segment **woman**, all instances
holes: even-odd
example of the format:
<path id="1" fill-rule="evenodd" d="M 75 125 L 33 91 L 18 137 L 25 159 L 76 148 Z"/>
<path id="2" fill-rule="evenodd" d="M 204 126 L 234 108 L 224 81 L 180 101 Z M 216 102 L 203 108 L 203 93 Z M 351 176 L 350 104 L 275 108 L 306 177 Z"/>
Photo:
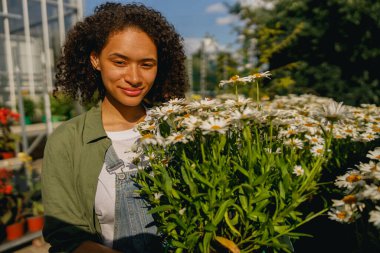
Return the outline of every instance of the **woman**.
<path id="1" fill-rule="evenodd" d="M 55 92 L 63 93 L 84 103 L 100 101 L 100 105 L 94 107 L 87 112 L 66 122 L 56 129 L 48 139 L 45 149 L 42 176 L 43 194 L 46 222 L 43 232 L 45 238 L 51 245 L 50 252 L 159 252 L 160 245 L 152 217 L 147 212 L 147 206 L 135 193 L 136 187 L 130 177 L 136 173 L 136 167 L 132 162 L 134 154 L 131 150 L 132 145 L 139 137 L 139 133 L 134 130 L 134 126 L 145 119 L 148 107 L 168 100 L 175 97 L 183 97 L 187 87 L 186 73 L 184 63 L 185 57 L 181 38 L 161 14 L 142 5 L 132 4 L 107 3 L 96 8 L 94 14 L 77 23 L 68 34 L 58 66 L 56 88 Z"/>

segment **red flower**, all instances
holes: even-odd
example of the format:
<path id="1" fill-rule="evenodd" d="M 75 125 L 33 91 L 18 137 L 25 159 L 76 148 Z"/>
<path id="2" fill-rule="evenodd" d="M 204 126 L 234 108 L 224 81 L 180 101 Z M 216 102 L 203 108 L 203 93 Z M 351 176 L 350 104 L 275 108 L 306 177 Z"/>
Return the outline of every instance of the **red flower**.
<path id="1" fill-rule="evenodd" d="M 11 185 L 6 185 L 4 188 L 4 193 L 7 194 L 11 194 L 13 190 L 13 186 Z"/>

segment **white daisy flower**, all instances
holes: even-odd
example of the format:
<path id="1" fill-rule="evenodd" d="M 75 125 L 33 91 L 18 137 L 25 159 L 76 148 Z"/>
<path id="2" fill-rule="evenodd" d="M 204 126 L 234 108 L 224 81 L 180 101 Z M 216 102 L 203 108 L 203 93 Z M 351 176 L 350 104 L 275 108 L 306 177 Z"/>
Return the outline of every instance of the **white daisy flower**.
<path id="1" fill-rule="evenodd" d="M 345 174 L 337 177 L 337 178 L 335 181 L 335 185 L 339 187 L 340 188 L 346 188 L 350 190 L 351 189 L 357 184 L 363 180 L 362 176 L 359 171 L 355 170 L 350 170 L 352 171 L 349 171 Z"/>
<path id="2" fill-rule="evenodd" d="M 295 167 L 294 165 L 293 174 L 295 174 L 296 176 L 300 176 L 304 175 L 304 171 L 302 167 L 303 166 L 297 165 Z"/>
<path id="3" fill-rule="evenodd" d="M 312 155 L 315 156 L 322 156 L 324 154 L 325 150 L 324 145 L 319 144 L 315 144 L 317 145 L 312 146 L 311 151 Z"/>
<path id="4" fill-rule="evenodd" d="M 279 132 L 279 136 L 287 137 L 288 138 L 294 135 L 297 135 L 299 132 L 299 130 L 298 126 L 294 125 L 290 125 L 287 129 L 282 130 Z"/>
<path id="5" fill-rule="evenodd" d="M 369 212 L 370 217 L 369 218 L 369 222 L 373 223 L 379 230 L 380 228 L 380 206 L 376 206 L 376 210 L 371 210 L 373 211 Z"/>
<path id="6" fill-rule="evenodd" d="M 138 127 L 140 131 L 152 131 L 156 130 L 157 126 L 153 120 L 152 122 L 148 122 L 141 124 L 140 123 Z"/>
<path id="7" fill-rule="evenodd" d="M 367 155 L 367 157 L 371 159 L 380 161 L 380 147 L 375 148 L 372 152 L 371 150 Z"/>
<path id="8" fill-rule="evenodd" d="M 192 115 L 185 117 L 182 122 L 182 125 L 186 127 L 186 130 L 190 132 L 192 131 L 199 126 L 201 121 L 200 120 L 199 118 Z"/>
<path id="9" fill-rule="evenodd" d="M 157 108 L 152 109 L 151 114 L 153 116 L 155 116 L 161 118 L 165 120 L 171 115 L 177 113 L 179 113 L 183 111 L 183 107 L 179 105 L 173 104 L 168 104 L 168 105 L 156 107 Z"/>
<path id="10" fill-rule="evenodd" d="M 333 220 L 337 221 L 341 223 L 348 223 L 353 221 L 354 219 L 354 214 L 353 212 L 348 206 L 344 205 L 344 206 L 337 208 L 332 208 L 328 213 L 329 218 Z"/>
<path id="11" fill-rule="evenodd" d="M 206 98 L 198 101 L 196 101 L 191 102 L 185 107 L 191 110 L 203 110 L 210 109 L 214 108 L 218 101 L 211 99 Z"/>
<path id="12" fill-rule="evenodd" d="M 298 149 L 302 149 L 304 146 L 303 142 L 301 142 L 303 141 L 297 138 L 293 138 L 285 140 L 284 144 L 288 146 L 293 147 Z"/>
<path id="13" fill-rule="evenodd" d="M 371 174 L 372 173 L 380 172 L 380 163 L 376 163 L 373 161 L 369 161 L 369 163 L 361 163 L 357 166 L 359 169 L 361 171 L 365 173 Z"/>
<path id="14" fill-rule="evenodd" d="M 229 122 L 227 120 L 219 118 L 210 117 L 200 125 L 200 127 L 203 131 L 205 133 L 217 132 L 221 134 L 225 134 L 228 129 Z"/>
<path id="15" fill-rule="evenodd" d="M 334 129 L 333 130 L 333 137 L 336 139 L 343 139 L 347 138 L 347 134 L 343 131 L 344 130 L 340 128 L 338 124 L 336 124 Z"/>
<path id="16" fill-rule="evenodd" d="M 251 75 L 252 80 L 253 79 L 257 79 L 268 78 L 270 79 L 271 74 L 270 71 L 267 71 L 262 73 L 258 73 Z"/>
<path id="17" fill-rule="evenodd" d="M 242 96 L 240 96 L 236 99 L 228 99 L 222 104 L 224 105 L 228 108 L 229 107 L 240 107 L 245 106 L 252 103 L 252 99 L 250 98 L 246 98 Z"/>
<path id="18" fill-rule="evenodd" d="M 257 110 L 255 110 L 251 108 L 247 107 L 241 113 L 239 110 L 235 110 L 229 113 L 230 118 L 234 120 L 242 120 L 255 118 L 258 114 Z"/>
<path id="19" fill-rule="evenodd" d="M 343 102 L 338 103 L 334 101 L 331 101 L 330 103 L 326 105 L 322 105 L 322 116 L 326 118 L 329 121 L 333 122 L 338 121 L 345 117 L 346 111 L 347 111 L 345 105 L 344 107 Z"/>
<path id="20" fill-rule="evenodd" d="M 373 130 L 369 130 L 361 134 L 360 133 L 360 138 L 363 140 L 361 141 L 368 142 L 375 140 L 377 138 L 376 134 L 371 131 Z M 380 153 L 379 155 L 379 161 L 380 159 Z"/>
<path id="21" fill-rule="evenodd" d="M 162 145 L 164 143 L 162 137 L 160 137 L 156 135 L 152 134 L 148 133 L 150 134 L 146 134 L 139 138 L 139 143 L 144 146 L 145 145 Z"/>
<path id="22" fill-rule="evenodd" d="M 350 137 L 352 138 L 356 138 L 356 137 L 358 133 L 357 128 L 356 128 L 352 125 L 346 125 L 342 127 L 342 133 L 343 131 L 345 135 Z"/>
<path id="23" fill-rule="evenodd" d="M 166 138 L 165 143 L 167 145 L 169 145 L 179 143 L 185 143 L 189 142 L 190 138 L 190 135 L 187 135 L 181 132 L 175 132 L 177 133 L 173 133 Z"/>
<path id="24" fill-rule="evenodd" d="M 364 185 L 364 189 L 361 194 L 365 198 L 373 200 L 371 201 L 376 201 L 380 200 L 380 186 L 379 186 L 372 184 L 370 185 Z"/>
<path id="25" fill-rule="evenodd" d="M 245 84 L 251 82 L 252 82 L 252 78 L 250 76 L 244 77 L 240 77 L 239 75 L 235 75 L 230 78 L 231 79 L 225 80 L 221 80 L 219 84 L 219 87 L 222 87 L 227 84 Z"/>
<path id="26" fill-rule="evenodd" d="M 182 98 L 173 98 L 175 99 L 170 99 L 167 103 L 167 104 L 178 105 L 184 105 L 186 103 L 186 99 Z"/>
<path id="27" fill-rule="evenodd" d="M 306 134 L 305 137 L 307 140 L 308 138 L 309 143 L 313 145 L 318 145 L 316 144 L 323 145 L 324 145 L 325 139 L 318 135 L 310 135 Z"/>

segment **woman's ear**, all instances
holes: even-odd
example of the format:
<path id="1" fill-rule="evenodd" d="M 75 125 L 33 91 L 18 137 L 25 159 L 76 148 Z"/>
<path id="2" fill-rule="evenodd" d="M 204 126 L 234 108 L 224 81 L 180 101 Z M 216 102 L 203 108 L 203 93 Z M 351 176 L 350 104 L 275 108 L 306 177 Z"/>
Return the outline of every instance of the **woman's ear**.
<path id="1" fill-rule="evenodd" d="M 99 63 L 99 58 L 97 54 L 93 51 L 90 54 L 90 60 L 93 67 L 95 69 L 99 71 L 101 71 L 101 69 Z"/>

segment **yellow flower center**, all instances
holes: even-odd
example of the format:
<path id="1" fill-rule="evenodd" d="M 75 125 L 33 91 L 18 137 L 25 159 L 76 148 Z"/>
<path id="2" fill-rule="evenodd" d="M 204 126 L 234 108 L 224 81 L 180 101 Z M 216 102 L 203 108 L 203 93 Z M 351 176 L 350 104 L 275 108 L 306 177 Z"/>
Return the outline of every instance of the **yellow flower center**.
<path id="1" fill-rule="evenodd" d="M 239 79 L 239 75 L 235 75 L 231 77 L 230 80 L 233 81 L 237 81 Z"/>
<path id="2" fill-rule="evenodd" d="M 152 134 L 146 134 L 141 137 L 144 139 L 151 139 L 155 136 Z"/>
<path id="3" fill-rule="evenodd" d="M 180 134 L 178 135 L 174 138 L 176 141 L 180 140 L 184 138 L 184 135 Z"/>
<path id="4" fill-rule="evenodd" d="M 356 203 L 356 197 L 353 195 L 349 195 L 345 196 L 342 200 L 344 203 L 348 204 L 352 204 Z"/>
<path id="5" fill-rule="evenodd" d="M 221 127 L 217 125 L 214 125 L 210 128 L 213 130 L 217 130 L 221 129 Z"/>
<path id="6" fill-rule="evenodd" d="M 344 220 L 346 216 L 346 212 L 342 211 L 340 213 L 339 211 L 336 215 L 339 219 Z"/>
<path id="7" fill-rule="evenodd" d="M 252 75 L 254 76 L 252 77 L 256 78 L 260 78 L 263 76 L 259 73 L 257 73 Z"/>
<path id="8" fill-rule="evenodd" d="M 353 174 L 351 175 L 350 175 L 346 177 L 346 181 L 351 183 L 356 182 L 361 180 L 361 176 L 359 175 Z"/>

